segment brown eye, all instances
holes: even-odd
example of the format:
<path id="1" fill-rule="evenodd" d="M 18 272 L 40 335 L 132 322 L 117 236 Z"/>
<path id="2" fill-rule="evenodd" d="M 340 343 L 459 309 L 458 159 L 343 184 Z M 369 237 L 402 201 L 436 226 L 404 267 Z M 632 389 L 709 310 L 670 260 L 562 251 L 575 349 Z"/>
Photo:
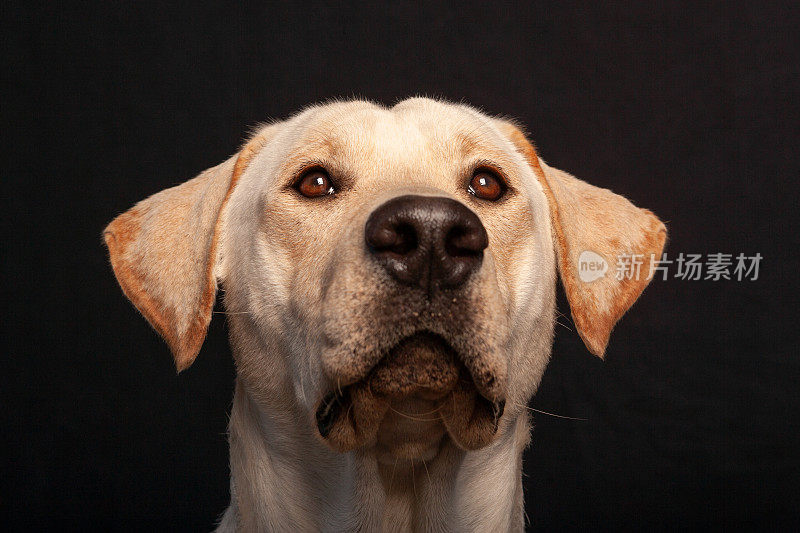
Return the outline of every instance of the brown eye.
<path id="1" fill-rule="evenodd" d="M 478 170 L 471 180 L 468 189 L 471 194 L 483 200 L 494 201 L 498 200 L 504 193 L 506 188 L 504 183 L 496 176 L 486 171 Z"/>
<path id="2" fill-rule="evenodd" d="M 307 171 L 294 186 L 303 196 L 310 198 L 315 198 L 334 194 L 335 190 L 329 177 L 323 169 L 318 168 Z"/>

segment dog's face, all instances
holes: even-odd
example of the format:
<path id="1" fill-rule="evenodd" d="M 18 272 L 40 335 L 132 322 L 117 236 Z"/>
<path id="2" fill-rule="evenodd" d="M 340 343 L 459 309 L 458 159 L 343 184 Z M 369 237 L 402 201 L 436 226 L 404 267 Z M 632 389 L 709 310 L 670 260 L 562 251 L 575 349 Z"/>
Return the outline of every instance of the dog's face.
<path id="1" fill-rule="evenodd" d="M 505 403 L 523 403 L 545 362 L 530 360 L 545 355 L 517 349 L 536 341 L 530 335 L 550 336 L 555 278 L 555 261 L 546 199 L 530 168 L 508 139 L 472 109 L 412 99 L 389 110 L 361 102 L 315 108 L 279 126 L 270 146 L 254 157 L 232 195 L 228 210 L 230 227 L 223 254 L 229 257 L 225 281 L 227 310 L 233 314 L 246 313 L 256 321 L 259 336 L 283 340 L 285 348 L 239 353 L 239 370 L 254 387 L 261 387 L 264 366 L 271 366 L 276 353 L 288 353 L 294 394 L 309 412 L 321 435 L 339 451 L 376 442 L 379 434 L 403 449 L 397 453 L 416 453 L 446 430 L 457 443 L 470 449 L 484 445 L 493 437 Z"/>
<path id="2" fill-rule="evenodd" d="M 113 265 L 124 291 L 172 346 L 179 368 L 189 365 L 198 352 L 210 315 L 216 281 L 223 284 L 239 378 L 257 401 L 299 415 L 312 432 L 337 451 L 372 447 L 380 458 L 424 459 L 434 454 L 445 437 L 467 450 L 487 446 L 507 421 L 519 416 L 540 380 L 551 349 L 556 271 L 560 269 L 578 330 L 591 350 L 601 356 L 613 325 L 637 297 L 649 280 L 608 277 L 581 282 L 578 257 L 586 249 L 615 265 L 615 253 L 641 253 L 645 270 L 664 245 L 665 229 L 653 215 L 610 193 L 545 166 L 516 127 L 466 107 L 413 98 L 388 109 L 364 102 L 337 103 L 311 108 L 287 121 L 261 128 L 236 157 L 183 185 L 151 197 L 113 221 L 105 233 Z"/>

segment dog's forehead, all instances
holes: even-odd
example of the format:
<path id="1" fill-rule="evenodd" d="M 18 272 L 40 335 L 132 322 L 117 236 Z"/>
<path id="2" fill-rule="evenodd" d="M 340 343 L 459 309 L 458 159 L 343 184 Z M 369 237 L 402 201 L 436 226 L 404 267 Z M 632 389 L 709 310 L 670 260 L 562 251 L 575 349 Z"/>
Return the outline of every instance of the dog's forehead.
<path id="1" fill-rule="evenodd" d="M 390 164 L 396 163 L 451 161 L 481 147 L 485 151 L 501 151 L 502 138 L 491 124 L 491 119 L 466 106 L 455 105 L 422 98 L 404 100 L 390 109 L 364 101 L 341 102 L 318 107 L 305 114 L 297 123 L 298 133 L 293 148 L 296 153 L 317 150 L 319 156 L 340 156 L 355 161 Z"/>
<path id="2" fill-rule="evenodd" d="M 425 98 L 412 98 L 401 102 L 390 108 L 364 101 L 338 102 L 315 107 L 304 124 L 314 130 L 331 134 L 356 134 L 360 132 L 368 132 L 378 134 L 382 132 L 395 133 L 408 133 L 416 131 L 423 133 L 434 134 L 465 132 L 487 124 L 488 117 L 467 106 L 441 102 Z"/>

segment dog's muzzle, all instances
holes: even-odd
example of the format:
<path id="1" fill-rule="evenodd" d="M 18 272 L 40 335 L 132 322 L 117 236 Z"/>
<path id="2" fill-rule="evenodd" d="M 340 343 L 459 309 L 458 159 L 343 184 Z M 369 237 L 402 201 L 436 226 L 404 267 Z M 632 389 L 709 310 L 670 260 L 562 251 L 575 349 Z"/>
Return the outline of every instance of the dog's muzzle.
<path id="1" fill-rule="evenodd" d="M 399 342 L 363 353 L 343 350 L 338 357 L 339 369 L 327 372 L 335 388 L 323 397 L 316 411 L 316 423 L 320 434 L 335 450 L 346 451 L 375 443 L 378 433 L 388 437 L 397 426 L 387 414 L 404 416 L 403 408 L 425 406 L 442 435 L 446 431 L 457 445 L 465 449 L 485 447 L 495 436 L 504 407 L 505 369 L 486 341 L 486 332 L 469 324 L 472 317 L 462 302 L 468 302 L 469 280 L 479 272 L 488 243 L 488 235 L 477 215 L 459 201 L 443 197 L 406 195 L 388 200 L 373 211 L 365 223 L 364 236 L 370 261 L 374 261 L 389 278 L 398 306 L 395 313 L 380 315 L 392 325 L 374 324 L 376 335 L 381 335 L 381 327 L 400 329 Z M 415 438 L 412 428 L 404 437 Z"/>

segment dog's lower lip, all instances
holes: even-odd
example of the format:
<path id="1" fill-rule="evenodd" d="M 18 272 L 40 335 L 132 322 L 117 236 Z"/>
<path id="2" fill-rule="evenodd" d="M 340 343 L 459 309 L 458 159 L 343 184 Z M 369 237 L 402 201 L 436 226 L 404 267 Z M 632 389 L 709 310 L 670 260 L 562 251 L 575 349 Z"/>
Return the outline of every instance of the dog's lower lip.
<path id="1" fill-rule="evenodd" d="M 395 400 L 416 399 L 423 401 L 435 401 L 448 408 L 442 411 L 441 420 L 452 437 L 466 449 L 476 449 L 485 445 L 498 430 L 505 406 L 503 395 L 487 396 L 475 384 L 472 374 L 449 343 L 438 335 L 423 330 L 402 340 L 365 376 L 359 380 L 326 392 L 315 413 L 316 424 L 320 436 L 341 452 L 368 441 L 378 430 L 386 408 Z M 472 407 L 456 408 L 457 401 L 475 402 Z M 483 375 L 484 384 L 494 379 L 493 375 Z M 363 410 L 367 404 L 372 410 Z"/>
<path id="2" fill-rule="evenodd" d="M 318 430 L 323 438 L 327 437 L 337 418 L 342 404 L 340 396 L 334 391 L 326 395 L 318 408 L 315 416 Z"/>
<path id="3" fill-rule="evenodd" d="M 330 392 L 324 397 L 316 411 L 315 415 L 318 431 L 323 439 L 327 439 L 342 412 L 342 408 L 347 402 L 347 388 L 343 391 L 334 391 Z M 504 414 L 505 400 L 492 401 L 484 397 L 479 394 L 477 401 L 485 405 L 484 409 L 488 409 L 491 414 L 494 434 L 498 431 L 500 420 Z"/>

